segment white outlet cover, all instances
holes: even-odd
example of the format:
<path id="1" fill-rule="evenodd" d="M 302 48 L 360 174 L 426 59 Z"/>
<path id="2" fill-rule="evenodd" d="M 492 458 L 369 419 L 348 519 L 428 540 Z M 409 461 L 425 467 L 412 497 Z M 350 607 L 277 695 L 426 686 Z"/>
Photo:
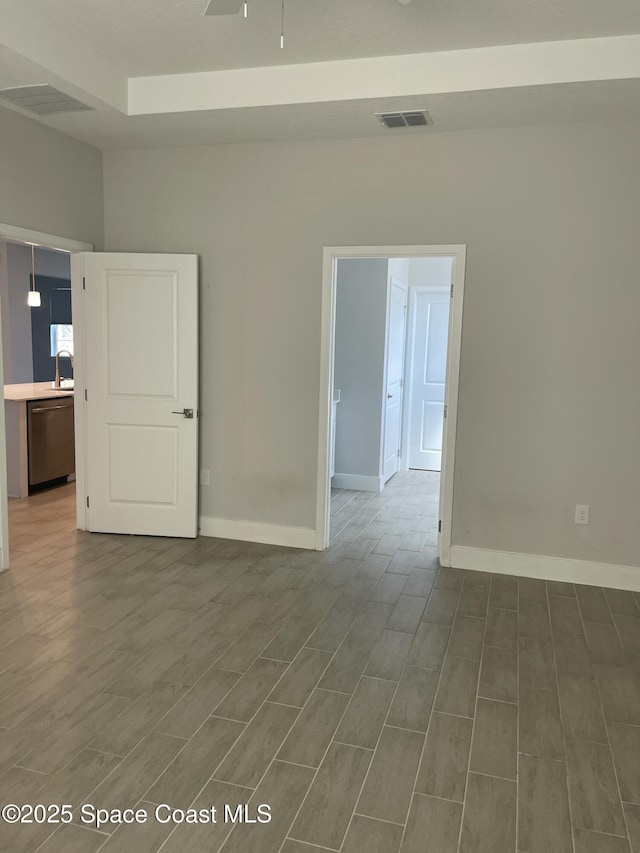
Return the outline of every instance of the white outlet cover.
<path id="1" fill-rule="evenodd" d="M 589 505 L 576 505 L 575 514 L 575 523 L 577 524 L 588 525 L 589 521 L 589 515 L 590 509 Z"/>

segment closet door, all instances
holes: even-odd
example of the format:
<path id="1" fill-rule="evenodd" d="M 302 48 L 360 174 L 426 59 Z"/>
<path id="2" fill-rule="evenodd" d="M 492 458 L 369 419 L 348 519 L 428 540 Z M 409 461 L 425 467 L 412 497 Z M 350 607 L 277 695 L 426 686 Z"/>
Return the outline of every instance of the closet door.
<path id="1" fill-rule="evenodd" d="M 385 483 L 399 470 L 401 447 L 401 436 L 403 401 L 403 380 L 405 356 L 407 298 L 407 286 L 391 277 L 387 317 L 386 384 L 383 455 L 383 478 Z"/>
<path id="2" fill-rule="evenodd" d="M 450 289 L 446 287 L 417 287 L 412 293 L 410 326 L 413 332 L 413 366 L 408 382 L 409 429 L 408 450 L 408 468 L 440 471 L 442 462 L 443 430 L 448 333 L 450 305 Z"/>

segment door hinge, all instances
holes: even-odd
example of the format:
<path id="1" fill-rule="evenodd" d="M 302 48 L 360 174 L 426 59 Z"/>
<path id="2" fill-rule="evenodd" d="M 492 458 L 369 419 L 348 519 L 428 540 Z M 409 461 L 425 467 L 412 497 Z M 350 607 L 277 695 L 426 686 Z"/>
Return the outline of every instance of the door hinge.
<path id="1" fill-rule="evenodd" d="M 441 533 L 442 526 L 442 522 L 443 521 L 439 520 L 438 525 L 438 533 Z"/>
<path id="2" fill-rule="evenodd" d="M 446 404 L 444 406 L 444 418 L 447 418 L 447 410 L 448 408 Z"/>
<path id="3" fill-rule="evenodd" d="M 454 286 L 455 285 L 451 284 L 450 293 L 452 299 L 454 292 Z"/>
<path id="4" fill-rule="evenodd" d="M 84 391 L 84 397 L 85 401 L 88 401 L 88 392 L 86 388 Z"/>
<path id="5" fill-rule="evenodd" d="M 86 499 L 86 505 L 88 509 L 90 505 L 89 497 L 88 495 Z"/>
<path id="6" fill-rule="evenodd" d="M 83 277 L 83 290 L 87 289 L 86 288 L 86 279 L 87 278 Z"/>

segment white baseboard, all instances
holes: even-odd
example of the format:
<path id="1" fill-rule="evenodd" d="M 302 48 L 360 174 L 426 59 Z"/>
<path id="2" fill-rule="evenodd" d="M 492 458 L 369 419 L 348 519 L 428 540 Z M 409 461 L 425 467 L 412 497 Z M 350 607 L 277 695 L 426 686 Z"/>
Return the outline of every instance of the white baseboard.
<path id="1" fill-rule="evenodd" d="M 260 523 L 242 520 L 237 520 L 209 517 L 201 517 L 199 521 L 200 535 L 205 536 L 283 546 L 308 549 L 316 549 L 316 530 L 309 528 L 293 527 Z"/>
<path id="2" fill-rule="evenodd" d="M 640 567 L 636 567 L 552 557 L 459 546 L 452 546 L 450 563 L 452 567 L 481 571 L 487 571 L 504 574 L 601 586 L 636 591 L 640 591 Z"/>
<path id="3" fill-rule="evenodd" d="M 336 473 L 331 480 L 331 486 L 334 488 L 375 492 L 380 493 L 385 485 L 382 477 Z"/>

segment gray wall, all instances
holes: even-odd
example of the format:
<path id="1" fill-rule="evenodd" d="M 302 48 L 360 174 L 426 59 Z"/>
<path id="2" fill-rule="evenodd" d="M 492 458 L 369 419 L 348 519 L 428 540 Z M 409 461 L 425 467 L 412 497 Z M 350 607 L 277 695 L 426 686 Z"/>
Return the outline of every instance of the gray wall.
<path id="1" fill-rule="evenodd" d="M 4 384 L 29 383 L 33 381 L 33 365 L 31 311 L 40 309 L 32 309 L 26 304 L 31 272 L 31 250 L 29 246 L 9 243 L 5 244 L 6 262 L 6 282 L 0 266 L 3 330 Z M 40 275 L 70 279 L 70 262 L 68 253 L 47 251 L 37 247 L 35 254 L 36 276 Z"/>
<path id="2" fill-rule="evenodd" d="M 381 474 L 381 444 L 388 271 L 387 259 L 342 259 L 337 262 L 334 386 L 340 389 L 340 402 L 337 409 L 335 473 L 366 476 L 379 478 Z"/>
<path id="3" fill-rule="evenodd" d="M 103 226 L 102 156 L 100 151 L 5 108 L 0 107 L 0 222 L 91 243 L 98 249 L 102 248 Z"/>
<path id="4" fill-rule="evenodd" d="M 640 564 L 640 468 L 638 464 L 640 303 L 637 243 L 640 230 L 640 122 L 612 122 L 437 134 L 394 135 L 380 139 L 212 146 L 105 153 L 105 233 L 107 250 L 196 252 L 202 255 L 202 466 L 211 469 L 211 487 L 202 491 L 204 515 L 314 527 L 318 420 L 322 252 L 324 245 L 468 244 L 455 482 L 453 535 L 455 544 L 634 565 Z M 589 527 L 572 524 L 575 503 L 591 504 Z"/>
<path id="5" fill-rule="evenodd" d="M 6 282 L 3 281 L 2 294 L 4 384 L 24 383 L 33 382 L 32 342 L 30 309 L 26 303 L 31 271 L 30 248 L 9 243 L 5 245 L 6 259 Z"/>
<path id="6" fill-rule="evenodd" d="M 0 309 L 2 340 L 2 354 L 4 381 L 6 384 L 6 378 L 12 371 L 6 366 L 10 364 L 10 333 L 9 310 L 9 290 L 7 270 L 7 244 L 0 240 Z"/>

